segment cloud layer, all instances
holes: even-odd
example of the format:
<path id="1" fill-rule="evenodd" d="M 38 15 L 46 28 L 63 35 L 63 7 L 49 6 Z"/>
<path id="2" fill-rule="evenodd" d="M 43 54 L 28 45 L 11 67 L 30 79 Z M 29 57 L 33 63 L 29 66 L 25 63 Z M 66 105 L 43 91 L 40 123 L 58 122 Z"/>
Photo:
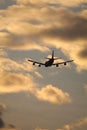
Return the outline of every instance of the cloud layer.
<path id="1" fill-rule="evenodd" d="M 36 49 L 37 50 L 44 51 L 48 50 L 48 47 L 53 46 L 57 48 L 60 48 L 63 53 L 70 58 L 74 59 L 74 63 L 76 64 L 78 70 L 87 70 L 87 55 L 86 51 L 87 45 L 87 11 L 84 7 L 82 11 L 76 13 L 67 9 L 63 7 L 56 8 L 55 6 L 51 6 L 50 4 L 56 3 L 60 5 L 71 5 L 72 2 L 72 6 L 74 5 L 78 5 L 82 3 L 86 3 L 87 1 L 84 2 L 84 0 L 80 2 L 78 0 L 71 2 L 67 0 L 63 2 L 59 1 L 54 1 L 54 0 L 50 2 L 46 0 L 46 1 L 37 0 L 39 1 L 22 0 L 18 0 L 16 5 L 14 5 L 10 7 L 6 10 L 0 10 L 0 19 L 1 17 L 0 24 L 1 31 L 0 34 L 0 45 L 1 47 L 5 47 L 10 49 L 23 50 L 28 50 L 28 49 L 32 50 Z M 37 4 L 40 2 L 42 4 Z M 18 13 L 15 12 L 17 11 Z"/>
<path id="2" fill-rule="evenodd" d="M 67 6 L 71 7 L 76 6 L 80 6 L 81 4 L 85 4 L 87 1 L 87 0 L 80 0 L 82 1 L 76 0 L 67 0 L 63 1 L 59 0 L 50 0 L 52 1 L 46 0 L 39 0 L 35 1 L 27 0 L 17 0 L 17 3 L 20 4 L 25 4 L 23 5 L 32 4 L 36 4 L 34 5 L 39 4 L 58 4 L 62 6 Z"/>
<path id="3" fill-rule="evenodd" d="M 0 75 L 0 94 L 12 93 L 23 92 L 21 91 L 25 92 L 29 92 L 33 94 L 36 98 L 42 101 L 46 101 L 54 104 L 61 104 L 70 103 L 71 101 L 71 99 L 68 93 L 66 92 L 64 92 L 60 89 L 56 87 L 51 85 L 47 85 L 46 87 L 42 87 L 42 89 L 38 89 L 39 84 L 36 85 L 34 82 L 34 80 L 30 75 L 26 75 L 14 73 L 6 72 L 1 72 Z"/>
<path id="4" fill-rule="evenodd" d="M 49 102 L 55 104 L 59 104 L 70 103 L 71 101 L 71 99 L 68 93 L 66 92 L 64 92 L 60 89 L 59 88 L 52 85 L 43 86 L 43 83 L 40 90 L 39 88 L 40 86 L 38 82 L 36 84 L 34 76 L 38 78 L 43 78 L 41 74 L 38 72 L 37 72 L 36 68 L 34 68 L 25 61 L 21 63 L 20 61 L 18 64 L 18 62 L 8 58 L 9 57 L 4 57 L 2 56 L 0 64 L 1 68 L 0 73 L 0 94 L 14 93 L 23 92 L 27 92 L 31 93 L 39 100 Z"/>
<path id="5" fill-rule="evenodd" d="M 87 70 L 87 52 L 86 54 L 87 48 L 87 36 L 86 38 L 87 32 L 87 12 L 86 8 L 81 11 L 76 13 L 65 8 L 60 6 L 57 8 L 55 7 L 55 3 L 68 6 L 70 0 L 66 0 L 66 5 L 65 2 L 51 0 L 53 1 L 49 2 L 48 0 L 43 1 L 39 0 L 35 1 L 25 0 L 17 0 L 17 2 L 14 6 L 9 6 L 8 9 L 4 10 L 0 10 L 0 29 L 1 27 L 0 35 L 0 47 L 2 48 L 6 48 L 18 50 L 28 50 L 28 49 L 32 50 L 36 49 L 42 51 L 47 51 L 50 46 L 53 47 L 60 48 L 63 53 L 69 58 L 74 59 L 74 63 L 75 63 L 78 70 Z M 25 74 L 25 72 L 31 72 L 34 70 L 31 66 L 24 62 L 22 64 L 5 57 L 4 56 L 8 55 L 2 49 L 0 55 L 1 59 L 0 64 L 1 67 L 0 76 L 1 83 L 0 88 L 1 88 L 0 93 L 20 92 L 21 91 L 32 91 L 33 85 L 35 88 L 34 80 L 31 75 L 32 74 Z M 63 91 L 52 86 L 47 86 L 40 89 L 42 90 L 37 90 L 34 94 L 38 99 L 55 103 L 62 104 L 60 103 L 70 102 L 68 93 L 64 93 Z M 72 7 L 74 5 L 79 5 L 79 1 L 77 0 L 78 1 L 73 1 Z M 42 75 L 41 75 L 36 71 L 35 70 L 35 75 L 42 78 Z M 84 1 L 80 2 L 84 4 Z M 49 93 L 53 92 L 52 95 Z M 37 4 L 40 2 L 42 4 Z M 14 82 L 11 80 L 14 79 Z"/>

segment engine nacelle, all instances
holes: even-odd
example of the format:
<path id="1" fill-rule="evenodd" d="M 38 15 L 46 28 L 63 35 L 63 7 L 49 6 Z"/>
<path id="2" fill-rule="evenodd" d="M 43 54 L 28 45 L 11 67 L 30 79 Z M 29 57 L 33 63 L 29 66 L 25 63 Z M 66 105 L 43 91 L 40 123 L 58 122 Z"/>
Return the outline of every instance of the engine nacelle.
<path id="1" fill-rule="evenodd" d="M 41 64 L 39 64 L 38 67 L 41 67 Z"/>
<path id="2" fill-rule="evenodd" d="M 59 64 L 56 64 L 56 67 L 59 67 Z"/>
<path id="3" fill-rule="evenodd" d="M 66 61 L 64 64 L 65 65 L 67 65 Z"/>
<path id="4" fill-rule="evenodd" d="M 35 62 L 33 62 L 33 65 L 35 65 Z"/>

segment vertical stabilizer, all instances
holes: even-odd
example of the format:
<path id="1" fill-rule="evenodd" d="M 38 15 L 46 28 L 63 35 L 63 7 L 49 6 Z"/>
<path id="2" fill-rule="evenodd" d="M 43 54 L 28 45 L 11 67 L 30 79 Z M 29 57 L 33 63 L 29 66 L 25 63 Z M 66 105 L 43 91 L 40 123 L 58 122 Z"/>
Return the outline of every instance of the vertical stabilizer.
<path id="1" fill-rule="evenodd" d="M 54 49 L 52 52 L 52 59 L 54 59 Z"/>

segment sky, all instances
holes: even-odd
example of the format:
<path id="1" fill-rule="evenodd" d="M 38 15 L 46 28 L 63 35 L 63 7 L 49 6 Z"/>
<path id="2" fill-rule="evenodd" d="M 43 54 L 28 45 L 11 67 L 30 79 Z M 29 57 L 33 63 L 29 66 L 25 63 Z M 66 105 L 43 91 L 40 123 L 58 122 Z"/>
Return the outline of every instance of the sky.
<path id="1" fill-rule="evenodd" d="M 0 0 L 0 130 L 87 130 L 87 74 L 87 0 L 33 0 Z M 54 67 L 56 66 L 46 68 L 45 66 L 38 67 L 38 65 L 34 66 L 26 60 L 31 59 L 44 63 L 45 61 L 44 57 L 50 57 L 53 49 L 55 52 L 55 57 L 61 57 L 65 60 L 73 60 L 75 61 L 65 66 L 61 65 L 58 67 Z M 61 62 L 60 58 L 57 62 Z"/>

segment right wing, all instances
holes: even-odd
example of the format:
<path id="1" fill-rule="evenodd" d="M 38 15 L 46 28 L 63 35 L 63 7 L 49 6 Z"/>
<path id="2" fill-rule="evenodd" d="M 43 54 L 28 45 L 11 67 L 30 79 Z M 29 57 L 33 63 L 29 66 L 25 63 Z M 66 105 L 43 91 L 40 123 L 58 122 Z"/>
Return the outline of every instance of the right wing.
<path id="1" fill-rule="evenodd" d="M 33 63 L 34 66 L 36 64 L 41 65 L 45 65 L 45 64 L 40 62 L 34 61 L 29 59 L 28 61 Z"/>
<path id="2" fill-rule="evenodd" d="M 65 65 L 70 62 L 73 62 L 75 60 L 67 60 L 69 61 L 65 61 L 56 63 L 52 64 L 55 65 L 64 64 Z"/>

